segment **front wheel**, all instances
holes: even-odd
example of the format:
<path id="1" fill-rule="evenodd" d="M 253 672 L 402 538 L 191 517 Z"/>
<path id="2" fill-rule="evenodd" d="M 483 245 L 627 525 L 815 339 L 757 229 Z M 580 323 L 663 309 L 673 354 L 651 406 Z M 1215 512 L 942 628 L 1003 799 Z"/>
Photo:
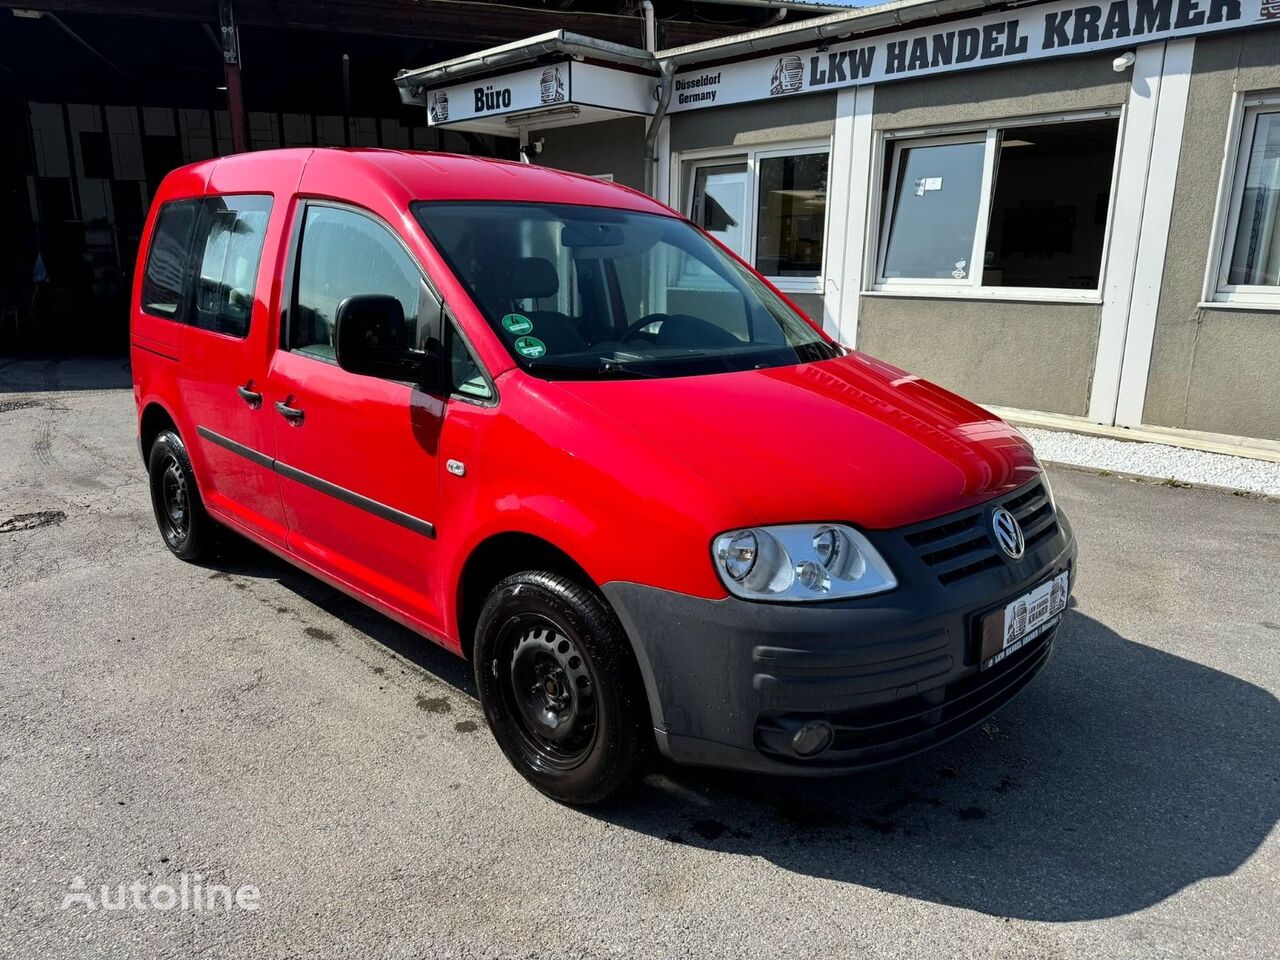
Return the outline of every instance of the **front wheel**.
<path id="1" fill-rule="evenodd" d="M 631 784 L 642 768 L 650 736 L 648 710 L 633 653 L 617 618 L 597 593 L 562 575 L 530 571 L 509 576 L 495 587 L 482 610 L 477 627 L 473 664 L 481 703 L 496 741 L 518 771 L 544 794 L 571 805 L 604 802 Z"/>

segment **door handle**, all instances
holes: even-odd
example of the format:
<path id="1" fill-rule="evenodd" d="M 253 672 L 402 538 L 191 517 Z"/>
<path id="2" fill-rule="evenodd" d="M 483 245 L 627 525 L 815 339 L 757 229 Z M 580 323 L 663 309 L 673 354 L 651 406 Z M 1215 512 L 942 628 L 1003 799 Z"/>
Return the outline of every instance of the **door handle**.
<path id="1" fill-rule="evenodd" d="M 238 395 L 253 409 L 257 409 L 261 407 L 263 400 L 263 394 L 249 389 L 253 381 L 249 381 L 246 385 L 236 387 Z"/>
<path id="2" fill-rule="evenodd" d="M 287 402 L 283 401 L 276 401 L 275 406 L 276 410 L 287 420 L 293 425 L 300 425 L 304 417 L 304 412 L 300 409 L 289 406 Z"/>

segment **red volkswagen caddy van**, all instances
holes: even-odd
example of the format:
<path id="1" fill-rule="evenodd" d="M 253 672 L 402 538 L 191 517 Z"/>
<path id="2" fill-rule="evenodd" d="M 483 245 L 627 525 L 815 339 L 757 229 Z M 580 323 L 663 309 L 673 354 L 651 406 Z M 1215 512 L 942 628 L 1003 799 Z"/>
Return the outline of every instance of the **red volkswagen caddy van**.
<path id="1" fill-rule="evenodd" d="M 131 342 L 139 437 L 161 535 L 178 558 L 197 560 L 223 528 L 242 535 L 472 661 L 480 700 L 498 744 L 521 773 L 546 794 L 570 803 L 598 802 L 625 787 L 652 747 L 674 761 L 787 774 L 838 774 L 898 759 L 964 731 L 1009 701 L 1046 664 L 1074 575 L 1075 541 L 1028 443 L 1002 420 L 932 384 L 836 344 L 756 272 L 666 206 L 618 185 L 532 166 L 457 156 L 366 150 L 279 150 L 213 160 L 176 170 L 163 181 L 146 225 L 133 295 Z"/>

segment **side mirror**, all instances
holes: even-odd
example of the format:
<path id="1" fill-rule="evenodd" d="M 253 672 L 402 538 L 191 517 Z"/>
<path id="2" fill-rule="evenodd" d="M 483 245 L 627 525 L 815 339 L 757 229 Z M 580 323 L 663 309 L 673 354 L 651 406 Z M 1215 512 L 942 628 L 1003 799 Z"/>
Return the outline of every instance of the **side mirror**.
<path id="1" fill-rule="evenodd" d="M 378 294 L 351 296 L 339 303 L 335 320 L 335 351 L 338 364 L 342 369 L 356 374 L 414 383 L 428 392 L 439 393 L 443 379 L 443 355 L 437 340 L 429 340 L 425 351 L 415 351 L 405 347 L 405 322 L 402 304 L 396 297 Z"/>

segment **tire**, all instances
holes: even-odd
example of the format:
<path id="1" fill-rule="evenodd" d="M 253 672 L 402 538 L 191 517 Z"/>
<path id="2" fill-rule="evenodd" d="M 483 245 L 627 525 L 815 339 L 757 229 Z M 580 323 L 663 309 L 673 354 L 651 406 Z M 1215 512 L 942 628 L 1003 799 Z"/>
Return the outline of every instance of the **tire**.
<path id="1" fill-rule="evenodd" d="M 159 434 L 152 445 L 148 459 L 151 498 L 156 521 L 165 544 L 174 555 L 186 561 L 195 562 L 208 556 L 214 547 L 216 525 L 206 512 L 195 481 L 195 476 L 184 443 L 175 430 L 167 429 Z"/>
<path id="2" fill-rule="evenodd" d="M 478 620 L 473 660 L 479 697 L 490 727 L 500 747 L 519 772 L 542 793 L 566 804 L 585 805 L 605 802 L 632 784 L 644 767 L 651 736 L 649 711 L 634 654 L 619 622 L 601 596 L 566 576 L 529 570 L 507 577 L 491 591 Z"/>

